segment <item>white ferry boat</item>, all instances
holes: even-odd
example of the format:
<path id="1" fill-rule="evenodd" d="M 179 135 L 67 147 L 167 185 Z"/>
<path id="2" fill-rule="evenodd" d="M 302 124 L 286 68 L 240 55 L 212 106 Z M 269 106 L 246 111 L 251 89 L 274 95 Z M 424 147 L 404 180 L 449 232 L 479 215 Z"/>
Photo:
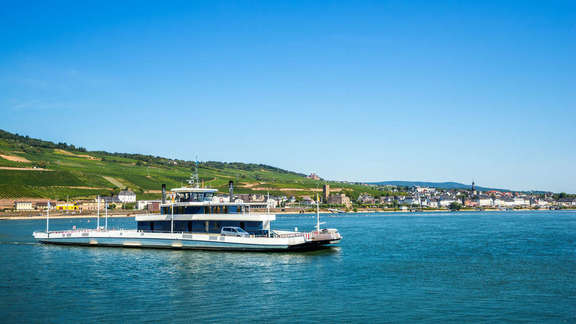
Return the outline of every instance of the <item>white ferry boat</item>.
<path id="1" fill-rule="evenodd" d="M 229 182 L 229 197 L 216 197 L 217 189 L 200 188 L 196 180 L 196 187 L 184 187 L 172 189 L 171 197 L 167 202 L 165 186 L 162 187 L 162 201 L 159 214 L 146 214 L 136 215 L 137 229 L 128 230 L 122 229 L 108 229 L 106 217 L 106 225 L 101 228 L 98 214 L 97 229 L 76 229 L 65 231 L 49 231 L 49 210 L 47 214 L 46 231 L 33 233 L 34 238 L 41 243 L 93 246 L 182 249 L 257 251 L 313 250 L 339 243 L 342 238 L 337 229 L 321 229 L 317 207 L 316 230 L 307 232 L 272 230 L 270 225 L 277 217 L 269 212 L 256 213 L 251 211 L 255 204 L 245 203 L 239 200 L 234 200 L 233 189 L 233 181 Z"/>

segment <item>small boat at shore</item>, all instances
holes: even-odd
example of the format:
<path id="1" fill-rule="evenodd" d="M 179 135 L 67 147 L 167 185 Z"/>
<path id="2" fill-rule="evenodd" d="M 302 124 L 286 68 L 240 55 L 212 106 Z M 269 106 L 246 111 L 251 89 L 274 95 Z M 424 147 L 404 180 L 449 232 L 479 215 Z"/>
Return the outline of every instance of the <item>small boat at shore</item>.
<path id="1" fill-rule="evenodd" d="M 101 227 L 99 214 L 96 229 L 75 229 L 64 231 L 49 231 L 49 210 L 47 214 L 46 231 L 33 233 L 34 238 L 41 243 L 90 246 L 180 249 L 252 251 L 276 251 L 313 250 L 339 243 L 342 238 L 337 229 L 322 229 L 317 208 L 316 230 L 308 232 L 272 230 L 270 224 L 276 220 L 276 216 L 268 211 L 264 213 L 251 212 L 252 204 L 233 199 L 233 182 L 229 181 L 229 197 L 217 197 L 217 189 L 199 188 L 196 181 L 196 187 L 184 187 L 172 189 L 170 200 L 166 200 L 166 188 L 162 185 L 162 201 L 159 214 L 143 214 L 135 216 L 137 229 L 108 229 L 106 217 L 105 226 Z"/>

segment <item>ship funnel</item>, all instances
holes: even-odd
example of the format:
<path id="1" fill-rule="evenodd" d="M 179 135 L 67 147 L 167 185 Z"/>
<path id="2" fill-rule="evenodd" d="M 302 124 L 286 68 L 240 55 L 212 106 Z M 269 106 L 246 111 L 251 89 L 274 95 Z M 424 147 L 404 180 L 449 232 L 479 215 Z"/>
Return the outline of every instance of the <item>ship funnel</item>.
<path id="1" fill-rule="evenodd" d="M 229 196 L 230 202 L 233 202 L 234 201 L 233 196 L 234 187 L 233 186 L 233 181 L 230 180 L 229 183 Z"/>
<path id="2" fill-rule="evenodd" d="M 165 204 L 166 202 L 166 184 L 162 184 L 162 204 Z"/>

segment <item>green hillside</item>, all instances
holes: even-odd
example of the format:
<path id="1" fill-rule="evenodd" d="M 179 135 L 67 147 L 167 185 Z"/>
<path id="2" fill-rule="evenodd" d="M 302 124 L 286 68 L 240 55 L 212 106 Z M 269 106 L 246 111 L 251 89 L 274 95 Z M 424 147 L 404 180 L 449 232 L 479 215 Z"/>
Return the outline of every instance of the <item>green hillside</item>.
<path id="1" fill-rule="evenodd" d="M 98 195 L 109 195 L 116 191 L 129 188 L 137 193 L 139 199 L 159 198 L 162 182 L 169 188 L 180 186 L 188 179 L 195 162 L 138 154 L 111 153 L 100 151 L 88 151 L 84 148 L 64 143 L 54 143 L 15 134 L 0 130 L 0 199 L 31 197 L 61 199 L 94 197 Z M 236 184 L 236 193 L 264 193 L 301 196 L 314 194 L 314 190 L 321 189 L 325 182 L 308 179 L 304 175 L 261 164 L 232 163 L 208 161 L 199 163 L 199 177 L 207 187 L 216 188 L 226 193 L 228 181 L 233 180 Z M 374 188 L 360 185 L 335 182 L 327 182 L 335 189 L 354 197 L 364 191 L 377 195 L 384 194 Z"/>

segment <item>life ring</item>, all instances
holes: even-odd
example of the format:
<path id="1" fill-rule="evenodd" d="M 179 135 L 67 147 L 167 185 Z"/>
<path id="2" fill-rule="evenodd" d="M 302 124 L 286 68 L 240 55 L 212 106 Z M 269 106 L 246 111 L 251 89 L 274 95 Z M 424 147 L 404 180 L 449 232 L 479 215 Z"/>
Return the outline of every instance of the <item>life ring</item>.
<path id="1" fill-rule="evenodd" d="M 224 201 L 224 199 L 222 198 L 220 198 L 220 203 L 223 203 Z"/>

